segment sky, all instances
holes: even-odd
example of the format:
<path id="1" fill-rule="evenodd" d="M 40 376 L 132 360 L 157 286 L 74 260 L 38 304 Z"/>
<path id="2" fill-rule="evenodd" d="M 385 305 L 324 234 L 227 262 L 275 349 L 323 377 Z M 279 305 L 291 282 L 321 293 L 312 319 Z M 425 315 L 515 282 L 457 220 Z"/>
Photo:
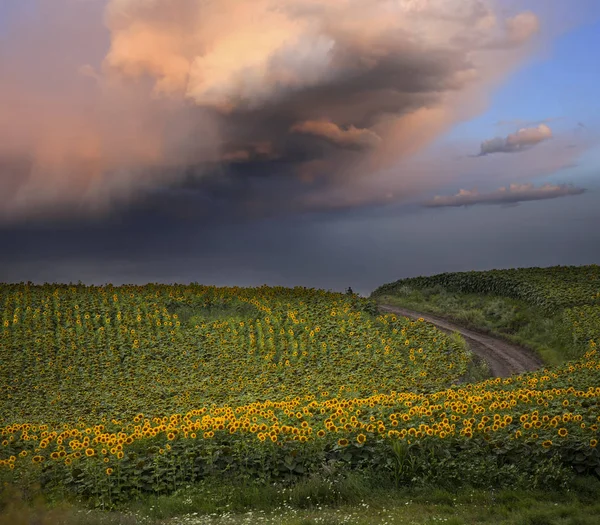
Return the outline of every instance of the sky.
<path id="1" fill-rule="evenodd" d="M 592 50 L 600 48 L 600 3 L 594 0 L 224 0 L 2 0 L 0 7 L 0 282 L 171 283 L 253 286 L 263 285 L 306 286 L 342 291 L 349 286 L 365 296 L 381 284 L 402 278 L 451 271 L 600 263 L 600 105 L 597 98 L 600 68 Z"/>

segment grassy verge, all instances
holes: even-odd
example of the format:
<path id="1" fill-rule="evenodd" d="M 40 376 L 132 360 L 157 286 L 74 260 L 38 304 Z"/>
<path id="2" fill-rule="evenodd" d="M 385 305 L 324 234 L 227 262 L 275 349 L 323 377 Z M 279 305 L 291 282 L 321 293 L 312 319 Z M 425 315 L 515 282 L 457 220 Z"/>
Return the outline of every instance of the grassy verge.
<path id="1" fill-rule="evenodd" d="M 492 376 L 491 370 L 485 360 L 481 358 L 469 350 L 467 342 L 459 332 L 451 332 L 449 335 L 452 347 L 459 351 L 466 351 L 470 356 L 470 361 L 467 366 L 467 372 L 455 382 L 458 384 L 467 383 L 474 383 L 486 380 Z"/>
<path id="2" fill-rule="evenodd" d="M 492 374 L 489 366 L 484 359 L 472 353 L 471 361 L 468 365 L 467 372 L 461 379 L 459 383 L 475 383 L 483 381 L 492 377 Z"/>
<path id="3" fill-rule="evenodd" d="M 83 509 L 74 504 L 63 504 L 59 507 L 40 501 L 25 501 L 16 494 L 5 495 L 0 504 L 0 525 L 22 525 L 34 523 L 38 525 L 170 525 L 183 524 L 212 525 L 271 524 L 302 525 L 321 524 L 338 525 L 350 523 L 358 525 L 395 524 L 453 524 L 590 525 L 600 522 L 600 481 L 594 478 L 580 479 L 572 489 L 560 491 L 486 490 L 467 488 L 454 490 L 426 487 L 400 490 L 370 486 L 356 480 L 348 480 L 338 485 L 325 485 L 316 479 L 289 489 L 283 489 L 265 485 L 229 486 L 200 486 L 190 487 L 168 497 L 149 499 L 118 511 L 106 512 Z"/>
<path id="4" fill-rule="evenodd" d="M 530 349 L 535 352 L 549 365 L 557 365 L 580 356 L 586 351 L 586 347 L 574 343 L 569 327 L 564 323 L 561 310 L 550 317 L 540 309 L 522 301 L 499 296 L 455 293 L 447 291 L 439 286 L 431 288 L 419 289 L 403 286 L 393 295 L 383 295 L 374 297 L 379 304 L 388 304 L 442 316 L 466 327 L 498 337 Z"/>

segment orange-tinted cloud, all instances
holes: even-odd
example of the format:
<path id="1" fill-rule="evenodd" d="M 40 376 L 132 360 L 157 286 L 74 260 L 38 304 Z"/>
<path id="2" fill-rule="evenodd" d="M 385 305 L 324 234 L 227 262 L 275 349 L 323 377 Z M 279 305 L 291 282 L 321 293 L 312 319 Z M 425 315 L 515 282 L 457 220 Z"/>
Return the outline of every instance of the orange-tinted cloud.
<path id="1" fill-rule="evenodd" d="M 236 164 L 277 159 L 291 173 L 301 173 L 305 180 L 326 177 L 330 188 L 338 188 L 338 181 L 369 179 L 419 151 L 460 119 L 466 118 L 484 109 L 487 91 L 528 53 L 526 43 L 538 30 L 537 18 L 531 12 L 503 18 L 490 0 L 402 1 L 310 0 L 218 0 L 108 0 L 104 3 L 69 0 L 37 0 L 36 9 L 10 26 L 0 60 L 0 219 L 26 218 L 38 214 L 105 212 L 116 202 L 130 200 L 149 187 L 175 181 L 190 167 L 201 174 L 222 163 Z"/>
<path id="2" fill-rule="evenodd" d="M 294 124 L 289 130 L 294 133 L 301 133 L 322 138 L 334 144 L 343 148 L 356 149 L 366 149 L 374 147 L 381 142 L 381 138 L 375 133 L 368 129 L 359 129 L 352 125 L 346 129 L 342 129 L 336 124 L 327 120 L 311 120 Z"/>
<path id="3" fill-rule="evenodd" d="M 0 220 L 17 220 L 41 216 L 67 216 L 77 214 L 105 214 L 117 203 L 127 201 L 140 191 L 164 179 L 163 167 L 178 163 L 180 158 L 187 162 L 217 158 L 218 147 L 210 120 L 193 118 L 183 102 L 156 99 L 145 86 L 134 86 L 113 75 L 100 73 L 91 64 L 101 62 L 109 42 L 98 4 L 64 0 L 44 1 L 38 3 L 35 10 L 14 22 L 3 37 L 11 45 L 3 47 L 0 59 L 0 165 Z"/>

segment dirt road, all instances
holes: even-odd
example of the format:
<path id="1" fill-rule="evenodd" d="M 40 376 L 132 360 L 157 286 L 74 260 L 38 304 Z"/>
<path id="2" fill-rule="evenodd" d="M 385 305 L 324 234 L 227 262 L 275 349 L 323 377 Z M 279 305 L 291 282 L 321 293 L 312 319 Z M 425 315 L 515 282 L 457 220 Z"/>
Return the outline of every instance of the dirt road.
<path id="1" fill-rule="evenodd" d="M 465 339 L 471 351 L 486 361 L 494 377 L 507 377 L 511 375 L 535 370 L 543 366 L 541 359 L 529 350 L 497 338 L 480 333 L 457 325 L 450 321 L 432 314 L 421 313 L 399 307 L 387 305 L 379 305 L 379 309 L 383 312 L 388 312 L 416 319 L 420 317 L 426 321 L 434 324 L 443 331 L 448 332 L 458 331 Z"/>

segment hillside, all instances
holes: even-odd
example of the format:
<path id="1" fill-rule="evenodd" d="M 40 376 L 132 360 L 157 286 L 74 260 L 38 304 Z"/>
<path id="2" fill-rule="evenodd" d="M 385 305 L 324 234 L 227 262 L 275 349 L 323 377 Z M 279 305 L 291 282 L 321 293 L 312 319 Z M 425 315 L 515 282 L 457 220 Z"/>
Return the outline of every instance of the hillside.
<path id="1" fill-rule="evenodd" d="M 66 494 L 105 508 L 152 496 L 168 495 L 198 483 L 235 485 L 249 482 L 287 487 L 324 480 L 335 485 L 356 475 L 376 486 L 400 487 L 416 485 L 555 488 L 568 486 L 575 474 L 600 476 L 600 456 L 596 449 L 600 419 L 600 362 L 594 340 L 586 339 L 587 347 L 576 360 L 530 373 L 457 385 L 467 371 L 471 357 L 460 337 L 448 335 L 421 319 L 413 321 L 393 314 L 378 314 L 372 300 L 304 288 L 218 288 L 198 285 L 86 286 L 84 285 L 0 285 L 1 324 L 0 329 L 0 480 L 30 490 L 38 483 L 46 494 Z M 596 306 L 580 303 L 567 309 L 577 316 Z"/>
<path id="2" fill-rule="evenodd" d="M 486 378 L 480 376 L 486 374 L 496 377 L 503 377 L 535 371 L 543 366 L 541 359 L 532 352 L 524 348 L 514 345 L 496 337 L 486 335 L 468 329 L 437 316 L 394 306 L 380 305 L 380 311 L 407 317 L 413 319 L 421 318 L 447 333 L 458 333 L 465 341 L 468 348 L 474 355 L 474 362 L 470 370 L 471 382 Z M 480 377 L 472 376 L 479 371 Z"/>
<path id="3" fill-rule="evenodd" d="M 382 304 L 388 304 L 436 314 L 468 327 L 498 336 L 531 349 L 538 353 L 548 365 L 556 365 L 581 356 L 588 350 L 589 342 L 600 340 L 600 265 L 582 266 L 560 266 L 544 268 L 527 268 L 473 272 L 446 273 L 425 277 L 407 278 L 380 286 L 371 294 L 371 298 Z"/>

